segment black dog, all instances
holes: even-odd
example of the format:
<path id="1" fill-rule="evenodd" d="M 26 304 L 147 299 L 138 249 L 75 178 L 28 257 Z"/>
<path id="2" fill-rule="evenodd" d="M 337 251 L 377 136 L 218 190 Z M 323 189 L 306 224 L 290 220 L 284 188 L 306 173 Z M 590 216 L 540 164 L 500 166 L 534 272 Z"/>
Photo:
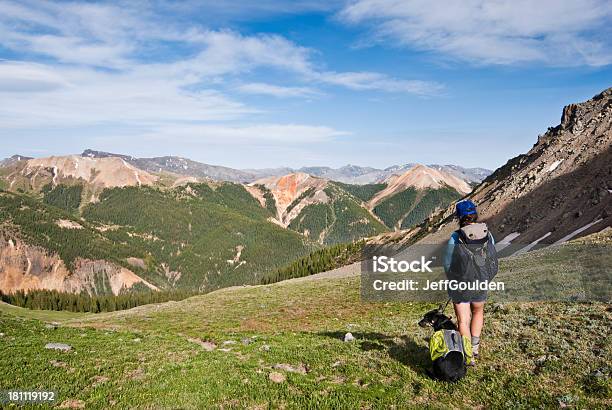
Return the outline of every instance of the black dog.
<path id="1" fill-rule="evenodd" d="M 435 378 L 445 381 L 454 382 L 458 381 L 466 375 L 467 371 L 464 354 L 458 351 L 450 351 L 445 356 L 440 357 L 433 361 L 433 371 Z M 457 327 L 449 317 L 445 315 L 437 308 L 426 313 L 423 318 L 418 323 L 420 327 L 425 327 L 429 326 L 433 327 L 434 331 L 447 330 L 457 331 Z M 454 336 L 460 337 L 458 332 Z"/>

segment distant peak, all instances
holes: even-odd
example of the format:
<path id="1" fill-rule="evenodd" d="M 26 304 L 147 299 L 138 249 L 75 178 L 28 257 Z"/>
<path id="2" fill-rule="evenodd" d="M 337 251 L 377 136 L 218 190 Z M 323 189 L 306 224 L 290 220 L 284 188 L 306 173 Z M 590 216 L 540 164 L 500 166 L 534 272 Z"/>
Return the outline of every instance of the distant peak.
<path id="1" fill-rule="evenodd" d="M 32 157 L 22 156 L 24 155 L 15 154 L 9 158 L 10 160 L 19 161 L 32 159 Z"/>
<path id="2" fill-rule="evenodd" d="M 122 154 L 117 154 L 103 151 L 99 151 L 90 149 L 87 149 L 82 152 L 80 156 L 82 157 L 95 158 L 100 158 L 117 157 L 123 159 L 127 161 L 131 161 L 135 160 L 135 158 L 131 156 Z"/>

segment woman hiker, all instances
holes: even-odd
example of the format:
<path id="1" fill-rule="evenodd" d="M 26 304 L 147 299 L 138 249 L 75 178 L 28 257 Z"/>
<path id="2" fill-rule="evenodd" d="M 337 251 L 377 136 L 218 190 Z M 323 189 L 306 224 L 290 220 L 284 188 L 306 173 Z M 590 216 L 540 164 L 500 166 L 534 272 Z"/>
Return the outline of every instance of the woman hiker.
<path id="1" fill-rule="evenodd" d="M 497 272 L 497 259 L 494 240 L 485 223 L 478 223 L 478 215 L 475 204 L 470 199 L 461 201 L 456 204 L 456 216 L 459 221 L 460 229 L 453 232 L 448 242 L 444 260 L 445 271 L 449 280 L 455 279 L 459 282 L 471 282 L 487 280 L 491 280 Z M 484 307 L 487 297 L 487 290 L 449 290 L 449 296 L 453 303 L 460 333 L 471 341 L 474 359 L 479 357 L 480 338 L 484 322 Z"/>

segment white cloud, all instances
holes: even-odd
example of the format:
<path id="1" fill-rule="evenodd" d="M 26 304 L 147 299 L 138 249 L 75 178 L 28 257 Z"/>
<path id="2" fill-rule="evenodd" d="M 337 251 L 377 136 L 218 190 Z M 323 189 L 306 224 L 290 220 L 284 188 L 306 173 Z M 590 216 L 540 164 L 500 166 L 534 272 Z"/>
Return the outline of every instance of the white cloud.
<path id="1" fill-rule="evenodd" d="M 291 144 L 323 142 L 336 137 L 351 135 L 349 133 L 324 126 L 314 126 L 298 124 L 269 124 L 237 125 L 183 124 L 178 126 L 161 126 L 150 132 L 140 134 L 148 139 L 167 140 L 171 141 L 177 138 L 189 142 L 241 143 L 253 144 L 278 142 Z"/>
<path id="2" fill-rule="evenodd" d="M 389 92 L 394 92 L 407 93 L 419 95 L 435 95 L 440 93 L 444 89 L 443 85 L 433 82 L 413 80 L 400 80 L 392 78 L 380 73 L 370 72 L 344 72 L 340 73 L 332 72 L 324 72 L 317 75 L 320 80 L 330 84 L 341 85 L 350 89 L 357 90 L 377 90 Z"/>
<path id="3" fill-rule="evenodd" d="M 43 127 L 69 127 L 115 123 L 120 124 L 143 124 L 190 121 L 214 121 L 235 119 L 254 110 L 213 90 L 205 89 L 190 91 L 184 88 L 186 84 L 182 78 L 168 78 L 164 71 L 145 68 L 126 72 L 107 72 L 79 67 L 53 67 L 32 63 L 0 62 L 0 100 L 8 102 L 0 108 L 0 129 Z"/>
<path id="4" fill-rule="evenodd" d="M 533 62 L 555 65 L 585 65 L 598 66 L 612 63 L 612 52 L 609 39 L 611 34 L 612 3 L 605 0 L 543 0 L 539 1 L 521 0 L 474 0 L 451 2 L 433 2 L 425 0 L 355 0 L 340 12 L 340 19 L 350 23 L 371 23 L 375 34 L 379 40 L 392 38 L 403 45 L 426 51 L 433 51 L 456 58 L 486 64 L 507 64 Z"/>
<path id="5" fill-rule="evenodd" d="M 29 92 L 48 91 L 68 86 L 68 82 L 58 74 L 46 68 L 45 66 L 33 63 L 11 62 L 7 61 L 3 62 L 0 59 L 0 92 Z"/>
<path id="6" fill-rule="evenodd" d="M 237 87 L 238 91 L 248 94 L 268 95 L 281 98 L 292 97 L 312 97 L 322 94 L 318 91 L 309 87 L 288 87 L 265 83 L 246 83 L 248 84 L 243 84 Z"/>
<path id="7" fill-rule="evenodd" d="M 147 135 L 177 137 L 245 139 L 253 138 L 265 141 L 306 141 L 337 137 L 346 133 L 325 126 L 293 124 L 268 124 L 237 127 L 229 124 L 252 119 L 259 111 L 240 102 L 227 92 L 256 93 L 279 97 L 295 97 L 310 98 L 320 93 L 314 86 L 339 86 L 354 90 L 371 90 L 426 95 L 436 87 L 429 83 L 395 79 L 379 73 L 339 73 L 322 70 L 314 61 L 315 50 L 303 47 L 279 35 L 267 34 L 243 35 L 233 30 L 214 30 L 177 23 L 149 8 L 149 3 L 137 2 L 113 3 L 42 2 L 25 0 L 0 2 L 0 45 L 20 56 L 21 61 L 0 60 L 0 131 L 4 136 L 16 130 L 45 135 L 49 130 L 88 129 L 97 134 L 99 129 L 112 128 L 115 134 L 141 135 L 143 128 Z M 285 82 L 293 78 L 297 84 L 288 86 L 249 82 L 245 80 L 255 69 L 283 73 Z M 242 84 L 236 91 L 232 84 Z"/>

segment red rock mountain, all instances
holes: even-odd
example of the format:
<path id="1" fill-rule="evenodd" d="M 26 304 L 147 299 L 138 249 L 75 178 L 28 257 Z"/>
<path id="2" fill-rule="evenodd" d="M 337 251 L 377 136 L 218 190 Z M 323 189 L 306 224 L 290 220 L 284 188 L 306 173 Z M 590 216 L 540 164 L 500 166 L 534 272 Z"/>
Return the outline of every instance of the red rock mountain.
<path id="1" fill-rule="evenodd" d="M 411 168 L 403 174 L 397 175 L 392 175 L 384 180 L 383 183 L 387 184 L 387 187 L 379 192 L 369 201 L 368 205 L 371 209 L 386 198 L 391 196 L 410 187 L 417 189 L 439 189 L 445 186 L 450 187 L 465 195 L 471 191 L 470 185 L 465 181 L 450 173 L 440 169 L 436 169 L 423 165 L 418 164 Z"/>

